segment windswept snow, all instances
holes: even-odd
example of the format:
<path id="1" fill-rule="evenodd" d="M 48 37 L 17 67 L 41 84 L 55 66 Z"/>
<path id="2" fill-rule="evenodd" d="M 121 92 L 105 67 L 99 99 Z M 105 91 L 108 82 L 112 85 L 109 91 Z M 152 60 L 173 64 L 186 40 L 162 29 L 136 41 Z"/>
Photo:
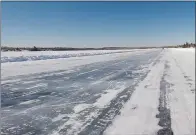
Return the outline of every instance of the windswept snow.
<path id="1" fill-rule="evenodd" d="M 192 47 L 191 49 L 166 49 L 128 50 L 125 52 L 120 52 L 123 50 L 107 51 L 88 51 L 84 54 L 82 51 L 70 52 L 4 52 L 1 58 L 4 62 L 2 63 L 1 100 L 1 134 L 10 135 L 29 135 L 33 134 L 40 135 L 98 135 L 102 134 L 107 135 L 141 135 L 145 134 L 150 135 L 160 135 L 164 134 L 171 135 L 172 132 L 175 135 L 195 135 L 195 51 Z M 26 61 L 20 61 L 21 56 Z M 43 58 L 42 56 L 48 56 Z"/>
<path id="2" fill-rule="evenodd" d="M 77 57 L 86 56 L 101 55 L 108 54 L 119 53 L 128 52 L 139 51 L 136 49 L 132 50 L 102 50 L 84 51 L 43 51 L 31 52 L 27 51 L 15 52 L 2 52 L 1 55 L 1 63 L 14 62 L 31 61 L 42 60 L 55 59 L 64 58 Z"/>
<path id="3" fill-rule="evenodd" d="M 2 63 L 1 67 L 1 77 L 5 78 L 6 77 L 12 76 L 23 75 L 39 73 L 48 72 L 52 72 L 62 70 L 64 70 L 64 72 L 76 71 L 78 66 L 86 65 L 89 64 L 97 62 L 102 62 L 106 61 L 117 60 L 122 59 L 128 55 L 134 55 L 139 54 L 150 51 L 150 49 L 145 50 L 143 49 L 141 50 L 131 52 L 117 53 L 101 55 L 77 57 L 64 58 L 58 59 L 51 59 L 34 61 L 16 62 L 10 62 Z M 15 53 L 20 53 L 18 52 L 10 52 L 8 53 L 4 52 L 3 56 L 9 57 L 9 53 L 10 53 L 10 57 L 11 56 L 17 57 Z M 35 55 L 36 53 L 33 52 L 33 54 L 25 52 L 25 55 Z M 79 51 L 76 51 L 75 54 L 80 53 Z M 39 51 L 37 54 L 38 55 L 39 55 Z M 59 53 L 63 53 L 63 52 L 58 52 Z M 46 54 L 48 53 L 50 52 L 46 52 Z M 68 52 L 64 52 L 65 53 L 67 53 Z M 69 52 L 70 53 L 72 54 L 73 53 Z M 21 70 L 22 68 L 22 72 Z"/>

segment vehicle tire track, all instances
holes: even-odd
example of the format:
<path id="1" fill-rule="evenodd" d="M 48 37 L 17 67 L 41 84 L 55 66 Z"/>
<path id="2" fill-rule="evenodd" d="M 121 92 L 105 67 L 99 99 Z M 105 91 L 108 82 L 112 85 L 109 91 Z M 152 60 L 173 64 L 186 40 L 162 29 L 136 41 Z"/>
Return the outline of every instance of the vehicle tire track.
<path id="1" fill-rule="evenodd" d="M 168 90 L 167 92 L 168 86 L 169 88 L 171 84 L 166 81 L 165 77 L 167 74 L 167 70 L 169 69 L 169 65 L 166 63 L 168 63 L 167 60 L 164 67 L 164 71 L 165 70 L 161 79 L 160 86 L 160 92 L 159 105 L 158 109 L 159 113 L 156 117 L 160 119 L 158 125 L 162 127 L 159 131 L 158 129 L 157 135 L 173 135 L 173 132 L 171 128 L 171 119 L 170 108 L 168 106 L 170 105 L 168 105 L 169 103 L 167 102 L 168 98 Z"/>
<path id="2" fill-rule="evenodd" d="M 190 88 L 195 85 L 193 84 L 194 82 L 190 77 L 186 75 L 186 74 L 180 66 L 176 59 L 173 57 L 173 59 L 175 62 L 177 66 L 180 70 L 182 74 Z M 194 88 L 190 90 L 192 93 L 195 93 L 195 88 Z"/>

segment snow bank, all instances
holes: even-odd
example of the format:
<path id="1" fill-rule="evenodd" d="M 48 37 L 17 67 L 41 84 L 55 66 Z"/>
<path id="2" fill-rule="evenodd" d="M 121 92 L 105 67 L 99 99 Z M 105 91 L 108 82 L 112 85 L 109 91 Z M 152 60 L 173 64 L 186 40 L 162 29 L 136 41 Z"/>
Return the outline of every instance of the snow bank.
<path id="1" fill-rule="evenodd" d="M 190 48 L 192 49 L 171 49 L 169 54 L 168 55 L 168 59 L 171 67 L 169 71 L 169 75 L 167 78 L 169 83 L 173 84 L 170 89 L 171 89 L 171 93 L 169 97 L 170 104 L 171 108 L 171 118 L 172 128 L 175 134 L 181 134 L 194 135 L 195 133 L 195 49 Z M 173 57 L 173 59 L 170 58 Z"/>
<path id="2" fill-rule="evenodd" d="M 193 83 L 195 83 L 195 48 L 183 48 L 179 49 L 171 49 L 170 51 L 173 57 L 173 58 L 176 62 L 176 63 L 179 67 L 181 71 L 184 75 L 184 76 L 189 78 L 189 80 Z"/>
<path id="3" fill-rule="evenodd" d="M 174 48 L 170 50 L 175 51 L 180 51 L 189 52 L 193 52 L 194 53 L 195 52 L 195 48 Z"/>
<path id="4" fill-rule="evenodd" d="M 47 51 L 31 52 L 27 51 L 17 52 L 1 52 L 1 63 L 14 62 L 31 61 L 41 60 L 56 59 L 63 58 L 78 57 L 85 56 L 100 55 L 107 54 L 118 53 L 129 52 L 136 51 L 136 49 L 132 50 L 100 50 L 82 51 Z"/>

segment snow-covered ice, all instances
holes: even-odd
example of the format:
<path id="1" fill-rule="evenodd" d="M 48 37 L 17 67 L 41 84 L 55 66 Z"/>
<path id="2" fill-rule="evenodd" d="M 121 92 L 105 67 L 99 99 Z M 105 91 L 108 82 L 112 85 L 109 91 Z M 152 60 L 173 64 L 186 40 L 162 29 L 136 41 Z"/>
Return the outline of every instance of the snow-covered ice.
<path id="1" fill-rule="evenodd" d="M 29 60 L 25 61 L 12 62 L 8 62 L 2 63 L 1 67 L 2 67 L 1 71 L 1 75 L 4 79 L 4 77 L 20 75 L 31 74 L 39 73 L 44 72 L 56 71 L 61 70 L 67 70 L 65 72 L 67 72 L 74 70 L 74 69 L 71 68 L 75 67 L 75 70 L 77 70 L 77 66 L 85 65 L 97 62 L 108 61 L 119 59 L 123 58 L 125 54 L 137 54 L 137 53 L 150 51 L 149 49 L 145 50 L 141 49 L 143 50 L 135 50 L 129 51 L 123 50 L 125 51 L 120 51 L 122 53 L 115 53 L 119 51 L 108 51 L 106 52 L 110 54 L 98 55 L 94 55 L 95 52 L 93 51 L 91 56 L 75 57 L 63 58 L 55 59 L 45 59 L 47 60 L 42 59 L 34 61 Z M 10 59 L 20 57 L 33 56 L 38 57 L 36 56 L 40 56 L 40 53 L 43 55 L 44 52 L 28 52 L 24 52 L 24 54 L 21 52 L 2 52 L 1 62 L 2 60 L 3 62 L 4 58 L 4 57 L 8 57 Z M 69 54 L 79 54 L 82 52 L 78 51 L 74 52 L 70 51 L 72 52 L 56 52 L 57 54 L 55 55 Z M 50 56 L 49 54 L 52 53 L 52 55 L 56 54 L 51 52 L 46 52 L 46 54 Z M 23 69 L 22 71 L 20 70 Z M 65 69 L 70 69 L 68 70 Z"/>
<path id="2" fill-rule="evenodd" d="M 159 49 L 125 50 L 87 51 L 37 52 L 3 52 L 1 58 L 2 62 L 1 67 L 2 78 L 1 85 L 1 133 L 7 135 L 25 135 L 29 134 L 44 135 L 97 135 L 101 134 L 108 135 L 146 134 L 150 135 L 159 134 L 171 134 L 178 135 L 182 134 L 191 135 L 195 135 L 195 48 L 187 49 Z"/>
<path id="3" fill-rule="evenodd" d="M 1 52 L 1 63 L 14 62 L 30 61 L 43 60 L 54 59 L 67 58 L 74 57 L 91 56 L 96 55 L 111 54 L 116 53 L 129 52 L 138 51 L 138 49 L 133 49 L 135 50 L 103 50 L 79 51 L 39 51 L 31 52 L 27 51 L 15 52 L 7 51 L 9 52 Z"/>

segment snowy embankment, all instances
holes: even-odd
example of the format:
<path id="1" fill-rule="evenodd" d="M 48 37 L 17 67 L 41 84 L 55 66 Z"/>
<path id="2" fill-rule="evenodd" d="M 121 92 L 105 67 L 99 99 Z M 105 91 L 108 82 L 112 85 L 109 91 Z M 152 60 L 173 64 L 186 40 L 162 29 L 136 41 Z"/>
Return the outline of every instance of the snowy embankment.
<path id="1" fill-rule="evenodd" d="M 168 82 L 172 84 L 170 88 L 169 89 L 171 92 L 168 97 L 168 102 L 170 102 L 171 114 L 171 127 L 173 130 L 174 134 L 179 135 L 181 134 L 186 135 L 195 135 L 195 51 L 194 47 L 189 49 L 170 49 L 170 54 L 166 55 L 170 58 L 169 61 L 170 71 L 169 69 L 167 78 Z"/>
<path id="2" fill-rule="evenodd" d="M 15 52 L 1 52 L 1 63 L 14 62 L 30 61 L 43 60 L 53 59 L 66 58 L 75 57 L 88 56 L 99 55 L 108 54 L 119 53 L 128 52 L 137 51 L 137 49 L 133 49 L 135 50 L 100 50 L 82 51 L 45 51 L 31 52 L 27 51 Z"/>

